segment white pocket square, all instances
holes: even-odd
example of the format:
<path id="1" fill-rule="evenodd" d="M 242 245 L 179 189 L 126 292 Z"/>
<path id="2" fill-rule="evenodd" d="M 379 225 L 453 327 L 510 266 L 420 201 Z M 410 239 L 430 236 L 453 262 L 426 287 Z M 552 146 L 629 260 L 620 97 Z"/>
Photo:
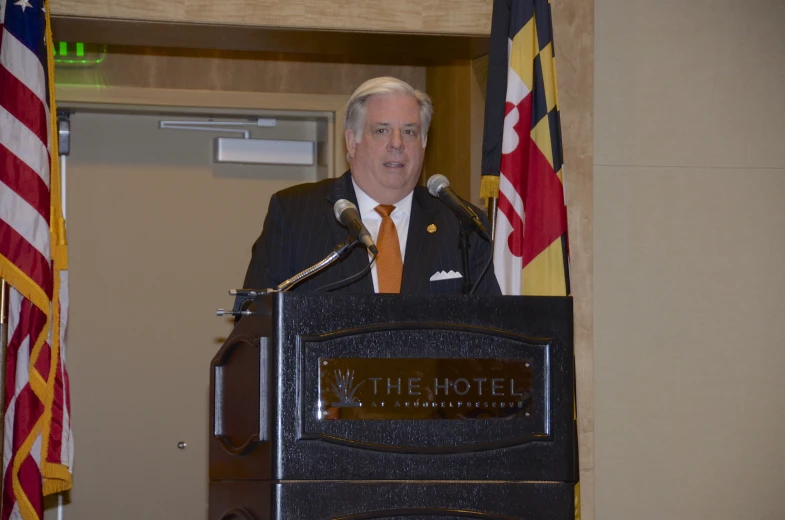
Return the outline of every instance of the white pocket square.
<path id="1" fill-rule="evenodd" d="M 462 278 L 462 274 L 458 272 L 452 270 L 448 272 L 442 271 L 436 272 L 430 279 L 430 281 L 436 281 L 447 280 L 451 279 Z"/>

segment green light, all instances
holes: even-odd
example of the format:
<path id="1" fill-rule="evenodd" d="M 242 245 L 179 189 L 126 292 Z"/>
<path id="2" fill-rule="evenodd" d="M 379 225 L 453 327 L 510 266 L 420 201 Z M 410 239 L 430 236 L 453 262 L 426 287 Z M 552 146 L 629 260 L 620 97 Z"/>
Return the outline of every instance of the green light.
<path id="1" fill-rule="evenodd" d="M 53 50 L 55 57 L 55 64 L 59 66 L 92 66 L 100 64 L 106 57 L 107 50 L 105 44 L 98 44 L 79 42 L 70 42 L 60 41 L 54 43 Z"/>

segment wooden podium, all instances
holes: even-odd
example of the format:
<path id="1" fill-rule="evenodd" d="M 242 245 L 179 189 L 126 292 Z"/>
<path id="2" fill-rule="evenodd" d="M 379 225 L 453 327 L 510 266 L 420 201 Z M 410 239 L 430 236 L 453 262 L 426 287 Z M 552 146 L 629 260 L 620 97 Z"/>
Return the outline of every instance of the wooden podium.
<path id="1" fill-rule="evenodd" d="M 209 519 L 301 520 L 366 519 L 437 520 L 474 518 L 488 520 L 570 520 L 574 518 L 574 486 L 578 474 L 575 418 L 572 300 L 564 297 L 428 296 L 369 295 L 356 296 L 277 293 L 256 298 L 253 308 L 256 314 L 243 318 L 211 363 L 211 425 L 209 455 Z"/>

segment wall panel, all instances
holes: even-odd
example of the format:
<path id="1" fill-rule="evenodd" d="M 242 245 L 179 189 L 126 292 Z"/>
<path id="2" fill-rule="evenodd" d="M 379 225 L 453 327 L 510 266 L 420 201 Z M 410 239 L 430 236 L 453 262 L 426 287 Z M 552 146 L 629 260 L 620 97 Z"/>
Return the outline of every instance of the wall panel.
<path id="1" fill-rule="evenodd" d="M 568 209 L 568 223 L 570 247 L 571 285 L 575 309 L 574 337 L 576 362 L 578 429 L 582 516 L 583 520 L 594 520 L 594 451 L 593 280 L 593 224 L 594 214 L 593 191 L 594 181 L 593 166 L 594 144 L 593 134 L 594 98 L 594 1 L 563 0 L 552 2 L 555 48 L 564 152 L 564 173 L 565 193 Z"/>
<path id="2" fill-rule="evenodd" d="M 785 170 L 704 169 L 631 167 L 596 167 L 595 174 L 599 210 L 595 219 L 596 413 L 596 516 L 605 520 L 688 520 L 705 517 L 720 520 L 782 518 L 781 478 L 785 471 L 785 454 L 781 441 L 785 433 L 785 402 L 780 398 L 785 359 L 781 321 L 785 311 L 785 282 L 780 263 L 785 253 L 785 214 L 781 202 L 785 194 Z"/>
<path id="3" fill-rule="evenodd" d="M 595 132 L 595 339 L 596 509 L 598 518 L 651 520 L 734 519 L 740 518 L 773 519 L 782 517 L 781 480 L 785 467 L 781 439 L 785 432 L 785 408 L 779 392 L 785 363 L 781 317 L 785 311 L 785 278 L 780 267 L 785 248 L 785 151 L 785 98 L 782 93 L 785 5 L 780 0 L 659 2 L 640 0 L 597 0 Z"/>
<path id="4" fill-rule="evenodd" d="M 58 66 L 56 70 L 56 82 L 62 85 L 91 85 L 101 87 L 112 86 L 224 91 L 269 92 L 308 94 L 349 94 L 364 80 L 381 75 L 396 76 L 420 88 L 425 87 L 425 68 L 421 66 L 319 61 L 312 56 L 253 52 L 186 49 L 173 49 L 153 47 L 108 46 L 106 58 L 96 66 Z"/>
<path id="5" fill-rule="evenodd" d="M 597 165 L 699 166 L 785 168 L 785 94 L 781 86 L 785 83 L 783 55 L 785 51 L 785 4 L 780 0 L 758 0 L 747 2 L 706 0 L 649 2 L 645 1 L 599 0 L 597 13 L 603 29 L 597 41 L 597 106 L 602 108 L 597 115 Z"/>
<path id="6" fill-rule="evenodd" d="M 53 16 L 185 23 L 190 24 L 222 24 L 370 32 L 485 35 L 490 33 L 491 2 L 478 2 L 470 0 L 400 0 L 396 2 L 369 2 L 365 0 L 342 0 L 338 2 L 326 2 L 322 0 L 231 0 L 220 2 L 205 0 L 180 0 L 165 2 L 150 0 L 137 0 L 133 2 L 118 2 L 110 0 L 53 0 L 51 7 Z"/>

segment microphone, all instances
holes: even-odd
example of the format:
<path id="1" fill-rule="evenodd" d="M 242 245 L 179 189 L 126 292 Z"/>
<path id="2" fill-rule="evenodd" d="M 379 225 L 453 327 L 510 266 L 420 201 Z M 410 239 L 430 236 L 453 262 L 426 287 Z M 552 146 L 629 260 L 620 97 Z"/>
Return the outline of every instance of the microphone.
<path id="1" fill-rule="evenodd" d="M 368 250 L 374 255 L 378 255 L 378 250 L 370 234 L 362 222 L 359 213 L 355 204 L 346 199 L 339 199 L 334 206 L 334 212 L 336 219 L 349 229 L 350 235 L 356 238 L 363 243 Z"/>
<path id="2" fill-rule="evenodd" d="M 443 175 L 437 174 L 430 177 L 427 182 L 427 187 L 429 192 L 432 196 L 440 198 L 457 216 L 462 223 L 467 226 L 472 226 L 482 236 L 491 241 L 491 238 L 482 222 L 471 206 L 454 192 L 450 187 L 450 181 Z"/>

